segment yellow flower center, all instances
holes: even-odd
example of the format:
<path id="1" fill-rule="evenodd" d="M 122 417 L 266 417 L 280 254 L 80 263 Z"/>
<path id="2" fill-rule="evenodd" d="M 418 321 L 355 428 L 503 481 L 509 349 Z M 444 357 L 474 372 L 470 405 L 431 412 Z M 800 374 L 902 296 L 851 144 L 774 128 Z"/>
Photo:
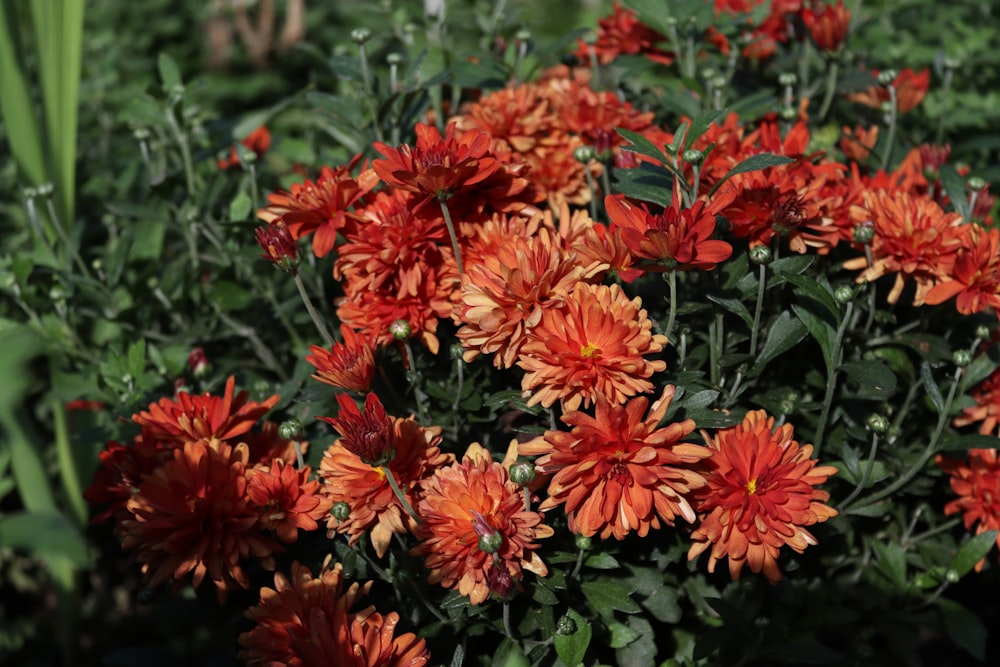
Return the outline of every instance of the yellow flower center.
<path id="1" fill-rule="evenodd" d="M 746 483 L 745 488 L 749 494 L 754 495 L 757 490 L 757 479 L 753 478 Z"/>
<path id="2" fill-rule="evenodd" d="M 580 354 L 582 357 L 589 358 L 598 357 L 601 355 L 601 351 L 594 343 L 588 343 L 581 347 Z"/>

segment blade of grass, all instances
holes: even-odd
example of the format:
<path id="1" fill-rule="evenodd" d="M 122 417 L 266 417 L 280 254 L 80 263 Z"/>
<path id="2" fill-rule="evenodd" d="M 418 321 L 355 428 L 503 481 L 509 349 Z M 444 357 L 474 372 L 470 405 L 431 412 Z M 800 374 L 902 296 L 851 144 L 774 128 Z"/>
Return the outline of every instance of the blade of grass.
<path id="1" fill-rule="evenodd" d="M 20 36 L 20 23 L 15 3 L 4 0 L 0 2 L 0 90 L 4 91 L 0 98 L 0 109 L 7 127 L 7 137 L 15 160 L 29 182 L 34 186 L 44 182 L 46 173 L 43 149 L 25 65 L 22 55 L 23 51 Z"/>

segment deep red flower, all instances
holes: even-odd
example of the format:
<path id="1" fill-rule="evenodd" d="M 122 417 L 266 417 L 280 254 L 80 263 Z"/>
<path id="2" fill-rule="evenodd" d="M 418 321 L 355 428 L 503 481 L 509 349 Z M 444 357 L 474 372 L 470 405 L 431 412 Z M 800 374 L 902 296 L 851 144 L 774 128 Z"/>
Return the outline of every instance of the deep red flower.
<path id="1" fill-rule="evenodd" d="M 811 7 L 803 6 L 800 14 L 803 22 L 816 45 L 822 50 L 833 53 L 838 50 L 846 38 L 850 25 L 851 13 L 843 4 L 842 0 L 838 0 L 836 4 L 825 4 L 818 11 Z"/>
<path id="2" fill-rule="evenodd" d="M 91 520 L 93 524 L 102 523 L 112 516 L 119 515 L 125 508 L 128 501 L 139 487 L 143 477 L 151 472 L 171 456 L 169 449 L 153 441 L 149 443 L 140 436 L 126 446 L 110 440 L 99 456 L 100 465 L 95 473 L 93 482 L 82 494 L 93 510 L 105 508 L 94 514 Z"/>
<path id="3" fill-rule="evenodd" d="M 342 342 L 335 343 L 328 349 L 310 345 L 310 354 L 305 357 L 306 361 L 316 368 L 316 372 L 311 377 L 317 381 L 349 391 L 364 392 L 369 390 L 374 379 L 375 365 L 372 347 L 365 338 L 357 334 L 351 327 L 342 324 L 340 328 Z"/>
<path id="4" fill-rule="evenodd" d="M 261 256 L 283 271 L 294 273 L 301 262 L 298 245 L 285 224 L 280 221 L 274 224 L 258 227 L 255 232 L 256 239 L 263 252 Z"/>
<path id="5" fill-rule="evenodd" d="M 336 417 L 317 417 L 333 426 L 342 437 L 341 445 L 371 467 L 380 467 L 388 464 L 395 457 L 395 448 L 392 420 L 387 414 L 378 396 L 370 392 L 365 399 L 363 411 L 359 409 L 354 399 L 345 394 L 338 394 L 337 398 L 340 409 Z"/>
<path id="6" fill-rule="evenodd" d="M 624 8 L 616 1 L 613 5 L 611 14 L 598 20 L 595 43 L 591 46 L 585 43 L 582 39 L 578 39 L 575 55 L 585 63 L 590 62 L 592 50 L 596 54 L 598 62 L 603 65 L 611 64 L 619 55 L 626 54 L 630 55 L 641 54 L 655 62 L 670 66 L 674 61 L 674 54 L 656 45 L 668 40 L 665 36 L 638 20 L 635 12 L 630 9 Z"/>

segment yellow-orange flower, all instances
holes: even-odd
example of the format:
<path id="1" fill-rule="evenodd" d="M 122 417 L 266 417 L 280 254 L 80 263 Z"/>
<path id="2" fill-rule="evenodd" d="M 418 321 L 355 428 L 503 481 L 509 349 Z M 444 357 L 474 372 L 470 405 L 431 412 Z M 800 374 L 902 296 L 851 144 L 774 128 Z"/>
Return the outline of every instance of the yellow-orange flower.
<path id="1" fill-rule="evenodd" d="M 246 611 L 245 616 L 256 623 L 254 628 L 240 635 L 240 659 L 251 667 L 266 667 L 279 664 L 295 667 L 318 667 L 328 665 L 343 667 L 423 667 L 430 659 L 425 642 L 411 633 L 394 636 L 399 617 L 395 611 L 384 617 L 371 607 L 351 612 L 360 597 L 368 593 L 372 583 L 346 585 L 341 564 L 337 563 L 330 569 L 325 562 L 320 576 L 314 577 L 308 568 L 296 562 L 292 564 L 290 578 L 276 572 L 274 588 L 261 588 L 259 604 Z"/>
<path id="2" fill-rule="evenodd" d="M 707 486 L 695 492 L 696 506 L 701 522 L 692 535 L 693 542 L 688 555 L 689 561 L 710 548 L 708 570 L 713 573 L 717 562 L 728 557 L 731 576 L 736 580 L 745 564 L 755 573 L 763 572 L 770 582 L 777 582 L 782 577 L 777 562 L 781 546 L 788 546 L 798 553 L 818 542 L 806 527 L 836 516 L 837 511 L 824 504 L 830 494 L 813 488 L 838 471 L 833 466 L 816 466 L 811 445 L 801 445 L 793 439 L 793 426 L 786 424 L 774 429 L 774 419 L 761 410 L 749 412 L 740 424 L 717 432 L 714 438 L 704 433 L 708 446 L 713 450 L 711 458 L 705 460 Z"/>
<path id="3" fill-rule="evenodd" d="M 631 396 L 652 391 L 653 385 L 648 379 L 654 373 L 665 369 L 667 364 L 663 360 L 649 361 L 643 357 L 661 352 L 667 341 L 666 335 L 651 333 L 652 325 L 638 297 L 629 300 L 618 285 L 591 285 L 579 283 L 572 294 L 559 308 L 545 310 L 539 322 L 530 332 L 517 363 L 526 373 L 522 381 L 522 391 L 534 392 L 527 404 L 549 407 L 559 400 L 565 410 L 576 410 L 582 403 L 586 408 L 601 394 L 611 403 L 619 405 Z"/>
<path id="4" fill-rule="evenodd" d="M 711 451 L 703 446 L 680 442 L 696 428 L 692 419 L 659 428 L 676 390 L 673 385 L 667 385 L 646 416 L 649 401 L 645 396 L 632 399 L 624 406 L 612 405 L 598 395 L 594 417 L 580 411 L 567 412 L 560 419 L 572 428 L 571 432 L 547 431 L 544 436 L 520 446 L 519 453 L 526 456 L 540 456 L 535 463 L 540 474 L 554 474 L 548 485 L 548 497 L 539 507 L 543 512 L 564 504 L 571 532 L 587 536 L 598 534 L 602 540 L 612 536 L 621 540 L 634 531 L 643 536 L 664 524 L 672 526 L 678 516 L 692 523 L 696 515 L 687 498 L 692 491 L 705 485 L 704 477 L 689 466 L 711 455 Z"/>
<path id="5" fill-rule="evenodd" d="M 416 531 L 421 540 L 411 553 L 425 557 L 425 565 L 430 570 L 429 581 L 457 590 L 474 604 L 482 603 L 490 594 L 489 577 L 498 580 L 497 574 L 490 575 L 491 568 L 498 567 L 505 571 L 513 581 L 521 581 L 524 569 L 544 577 L 549 570 L 536 552 L 540 545 L 535 541 L 553 535 L 552 528 L 544 524 L 542 515 L 534 511 L 525 511 L 522 490 L 509 480 L 505 466 L 492 460 L 489 451 L 474 443 L 461 461 L 440 469 L 423 484 L 423 493 L 416 510 L 423 521 Z"/>
<path id="6" fill-rule="evenodd" d="M 939 468 L 949 475 L 951 489 L 960 497 L 946 504 L 944 508 L 945 515 L 950 516 L 961 512 L 964 526 L 970 531 L 974 528 L 977 535 L 990 530 L 1000 530 L 1000 463 L 997 456 L 997 449 L 970 449 L 968 453 L 969 457 L 967 462 L 938 456 L 936 462 Z M 984 563 L 984 559 L 978 562 L 975 569 L 980 572 Z M 1000 534 L 996 544 L 1000 548 Z"/>

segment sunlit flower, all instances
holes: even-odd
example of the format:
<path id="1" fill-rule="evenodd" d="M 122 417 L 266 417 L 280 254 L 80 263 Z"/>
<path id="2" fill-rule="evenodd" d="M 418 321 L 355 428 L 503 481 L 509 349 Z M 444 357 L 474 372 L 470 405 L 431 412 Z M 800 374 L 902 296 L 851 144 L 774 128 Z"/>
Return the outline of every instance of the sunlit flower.
<path id="1" fill-rule="evenodd" d="M 280 545 L 263 535 L 258 524 L 259 515 L 251 505 L 247 493 L 246 468 L 248 453 L 245 445 L 233 446 L 214 438 L 192 441 L 174 449 L 172 458 L 146 476 L 126 505 L 133 517 L 122 522 L 123 549 L 136 551 L 135 557 L 149 579 L 148 587 L 154 588 L 165 581 L 172 580 L 176 589 L 190 573 L 193 586 L 198 587 L 207 577 L 223 595 L 228 590 L 250 586 L 242 565 L 250 557 L 259 558 L 265 567 L 274 568 L 272 555 Z"/>
<path id="2" fill-rule="evenodd" d="M 713 208 L 707 210 L 704 201 L 697 201 L 692 208 L 667 207 L 660 213 L 651 213 L 644 204 L 635 204 L 620 196 L 610 195 L 605 198 L 605 206 L 612 225 L 611 230 L 620 230 L 625 243 L 635 257 L 649 260 L 652 264 L 643 264 L 641 269 L 654 271 L 688 270 L 692 269 L 711 270 L 731 256 L 733 247 L 725 241 L 710 239 L 715 230 L 716 222 L 714 211 L 722 208 L 725 202 L 713 204 Z"/>
<path id="3" fill-rule="evenodd" d="M 1000 314 L 1000 231 L 996 228 L 986 229 L 974 224 L 962 226 L 962 245 L 957 250 L 954 264 L 950 273 L 942 273 L 940 281 L 926 293 L 924 302 L 934 306 L 956 296 L 956 308 L 961 314 L 969 315 L 983 311 L 990 307 Z"/>
<path id="4" fill-rule="evenodd" d="M 359 291 L 337 300 L 337 318 L 380 347 L 392 343 L 395 339 L 390 330 L 391 324 L 401 320 L 407 322 L 413 337 L 433 354 L 437 354 L 440 344 L 436 334 L 439 320 L 450 316 L 453 308 L 452 295 L 457 277 L 457 269 L 449 268 L 441 274 L 431 271 L 425 271 L 416 296 L 401 299 L 396 294 L 380 291 Z"/>
<path id="5" fill-rule="evenodd" d="M 350 327 L 342 324 L 340 328 L 342 342 L 335 343 L 328 349 L 310 345 L 310 354 L 304 358 L 317 369 L 312 378 L 320 382 L 349 391 L 364 392 L 370 389 L 374 377 L 375 365 L 372 347 L 364 338 L 360 336 Z"/>
<path id="6" fill-rule="evenodd" d="M 962 414 L 953 420 L 954 426 L 959 427 L 980 422 L 979 433 L 983 435 L 995 434 L 1000 437 L 1000 430 L 997 425 L 1000 421 L 1000 369 L 997 369 L 975 387 L 971 393 L 976 405 L 964 408 Z"/>
<path id="7" fill-rule="evenodd" d="M 906 113 L 919 105 L 928 91 L 930 78 L 930 70 L 925 68 L 916 74 L 911 68 L 903 68 L 898 73 L 891 85 L 896 88 L 897 113 L 902 114 Z M 881 109 L 883 104 L 890 102 L 891 98 L 888 87 L 880 85 L 873 85 L 864 91 L 848 94 L 848 100 L 876 109 Z M 878 77 L 878 70 L 872 70 L 872 75 Z"/>
<path id="8" fill-rule="evenodd" d="M 348 535 L 350 544 L 356 544 L 363 534 L 368 533 L 374 549 L 380 557 L 384 556 L 394 533 L 404 534 L 410 531 L 413 522 L 394 493 L 383 469 L 369 465 L 345 446 L 345 438 L 340 438 L 324 453 L 319 472 L 323 483 L 322 492 L 332 503 L 345 502 L 350 506 L 349 517 L 343 521 L 331 516 L 327 524 L 329 535 L 337 532 Z M 389 433 L 383 432 L 379 424 L 378 438 L 386 440 L 395 454 L 385 467 L 391 472 L 412 507 L 416 505 L 420 482 L 439 467 L 450 463 L 454 456 L 440 452 L 440 427 L 421 427 L 415 420 L 389 417 Z"/>
<path id="9" fill-rule="evenodd" d="M 571 532 L 587 536 L 598 534 L 602 540 L 612 536 L 621 540 L 633 531 L 643 536 L 665 524 L 672 526 L 678 517 L 690 523 L 696 518 L 688 499 L 690 492 L 704 485 L 704 477 L 689 466 L 712 454 L 706 447 L 680 442 L 696 428 L 692 419 L 659 427 L 674 395 L 675 386 L 667 385 L 646 416 L 649 400 L 645 397 L 633 398 L 625 406 L 612 405 L 602 396 L 597 396 L 594 417 L 580 411 L 570 411 L 560 418 L 572 428 L 571 432 L 547 431 L 544 436 L 520 446 L 519 454 L 540 457 L 535 462 L 539 474 L 554 474 L 548 484 L 548 497 L 539 507 L 543 512 L 564 504 Z"/>
<path id="10" fill-rule="evenodd" d="M 348 667 L 423 667 L 430 659 L 425 642 L 411 633 L 394 636 L 399 616 L 394 612 L 385 617 L 375 612 L 373 607 L 351 611 L 359 599 L 370 591 L 371 583 L 346 585 L 342 565 L 336 562 L 330 569 L 325 562 L 319 577 L 314 577 L 308 568 L 296 562 L 292 566 L 290 579 L 281 573 L 275 573 L 275 588 L 262 587 L 259 604 L 247 610 L 245 615 L 256 624 L 254 628 L 240 635 L 240 659 L 251 667 L 265 667 L 278 664 L 296 667 L 317 667 L 321 665 L 334 665 Z"/>
<path id="11" fill-rule="evenodd" d="M 580 136 L 586 145 L 593 147 L 599 160 L 605 160 L 616 154 L 628 142 L 615 131 L 619 128 L 641 133 L 654 129 L 653 112 L 640 112 L 629 103 L 621 100 L 611 91 L 595 91 L 570 79 L 555 79 L 548 82 L 548 93 L 554 110 L 564 131 Z"/>
<path id="12" fill-rule="evenodd" d="M 896 273 L 895 283 L 888 297 L 888 303 L 894 303 L 899 299 L 907 279 L 915 280 L 917 287 L 914 304 L 922 306 L 926 295 L 933 286 L 938 275 L 952 273 L 958 249 L 961 245 L 960 227 L 963 218 L 957 213 L 946 213 L 935 203 L 925 197 L 916 197 L 904 192 L 869 191 L 865 193 L 865 208 L 875 226 L 875 234 L 871 246 L 873 261 L 870 267 L 865 256 L 850 260 L 843 265 L 847 270 L 865 269 L 858 277 L 857 282 L 873 281 L 887 274 Z"/>
<path id="13" fill-rule="evenodd" d="M 728 557 L 730 574 L 735 581 L 746 564 L 755 573 L 763 572 L 772 584 L 782 578 L 777 561 L 780 548 L 787 545 L 799 553 L 818 542 L 806 528 L 837 515 L 837 511 L 824 504 L 830 494 L 813 488 L 838 471 L 833 466 L 816 466 L 811 445 L 801 445 L 793 439 L 793 426 L 785 424 L 775 429 L 774 419 L 761 410 L 750 411 L 739 425 L 717 431 L 715 437 L 703 434 L 713 455 L 704 461 L 707 486 L 695 492 L 696 508 L 701 520 L 691 537 L 693 542 L 688 555 L 689 560 L 710 549 L 708 568 L 713 573 L 718 560 Z"/>
<path id="14" fill-rule="evenodd" d="M 240 143 L 259 157 L 268 151 L 271 143 L 271 134 L 266 126 L 260 126 L 248 134 Z M 235 146 L 233 145 L 228 156 L 217 160 L 218 169 L 225 170 L 230 168 L 242 166 Z"/>
<path id="15" fill-rule="evenodd" d="M 328 498 L 317 495 L 320 485 L 319 481 L 309 479 L 311 471 L 309 467 L 298 469 L 280 459 L 275 459 L 266 467 L 262 466 L 248 470 L 247 476 L 249 481 L 246 494 L 260 516 L 260 527 L 265 530 L 272 530 L 281 542 L 292 543 L 297 542 L 298 530 L 312 531 L 318 528 L 317 520 L 325 518 L 333 504 Z"/>
<path id="16" fill-rule="evenodd" d="M 362 158 L 359 153 L 346 165 L 335 168 L 323 167 L 319 176 L 315 181 L 307 180 L 301 184 L 292 184 L 289 191 L 269 194 L 267 207 L 257 211 L 257 217 L 270 224 L 284 222 L 294 239 L 298 240 L 314 232 L 313 249 L 316 256 L 323 257 L 333 248 L 338 233 L 349 225 L 357 223 L 359 219 L 350 209 L 363 199 L 379 182 L 373 171 L 364 171 L 356 178 L 351 174 Z"/>
<path id="17" fill-rule="evenodd" d="M 204 439 L 217 438 L 223 440 L 229 440 L 248 432 L 257 421 L 277 403 L 280 397 L 276 394 L 260 403 L 248 400 L 248 392 L 242 391 L 234 397 L 235 379 L 232 375 L 227 380 L 223 396 L 219 397 L 206 393 L 198 397 L 183 391 L 178 394 L 175 401 L 165 397 L 150 405 L 147 411 L 140 412 L 132 416 L 132 421 L 140 425 L 147 438 L 177 444 Z"/>
<path id="18" fill-rule="evenodd" d="M 843 4 L 842 0 L 838 0 L 836 4 L 826 4 L 818 11 L 804 5 L 800 15 L 815 44 L 823 51 L 836 52 L 845 41 L 850 25 L 851 13 Z"/>
<path id="19" fill-rule="evenodd" d="M 545 310 L 539 322 L 531 331 L 517 363 L 526 373 L 522 381 L 522 391 L 533 392 L 527 404 L 549 407 L 559 400 L 565 410 L 575 410 L 582 404 L 588 407 L 600 394 L 615 405 L 625 402 L 627 397 L 652 391 L 653 385 L 648 379 L 654 373 L 665 369 L 667 364 L 663 360 L 649 361 L 644 356 L 659 353 L 667 342 L 666 335 L 651 333 L 652 325 L 638 297 L 629 300 L 618 285 L 590 285 L 581 282 L 560 308 Z"/>
<path id="20" fill-rule="evenodd" d="M 425 566 L 430 570 L 429 581 L 457 590 L 474 604 L 482 603 L 491 594 L 487 579 L 494 564 L 505 569 L 513 581 L 521 581 L 524 569 L 542 577 L 547 575 L 547 567 L 536 552 L 540 545 L 535 541 L 551 536 L 554 531 L 544 523 L 542 515 L 534 511 L 525 511 L 523 491 L 509 480 L 507 471 L 501 463 L 493 461 L 488 451 L 474 444 L 460 462 L 440 469 L 423 484 L 423 493 L 416 511 L 423 519 L 416 531 L 421 540 L 411 553 L 425 557 Z"/>
<path id="21" fill-rule="evenodd" d="M 612 62 L 620 55 L 625 54 L 630 55 L 641 54 L 653 61 L 668 65 L 674 62 L 674 54 L 657 46 L 657 44 L 667 41 L 666 37 L 638 20 L 635 12 L 622 6 L 617 0 L 612 7 L 612 13 L 598 20 L 596 39 L 592 47 L 579 38 L 575 55 L 584 62 L 590 62 L 592 49 L 601 65 L 606 65 Z"/>
<path id="22" fill-rule="evenodd" d="M 1000 530 L 1000 463 L 997 456 L 997 449 L 968 449 L 968 461 L 946 458 L 939 455 L 935 459 L 939 468 L 950 476 L 950 488 L 960 497 L 945 504 L 944 511 L 946 516 L 961 513 L 964 527 L 971 532 L 974 526 L 976 535 L 992 530 Z M 981 559 L 974 568 L 977 572 L 982 570 L 985 559 Z M 1000 534 L 996 544 L 1000 548 Z"/>

